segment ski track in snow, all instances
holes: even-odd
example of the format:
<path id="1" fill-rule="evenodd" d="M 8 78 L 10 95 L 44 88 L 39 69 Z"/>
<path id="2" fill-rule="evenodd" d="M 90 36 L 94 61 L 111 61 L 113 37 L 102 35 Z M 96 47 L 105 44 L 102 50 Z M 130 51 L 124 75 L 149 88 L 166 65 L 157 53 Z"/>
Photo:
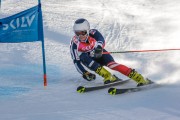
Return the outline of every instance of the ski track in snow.
<path id="1" fill-rule="evenodd" d="M 80 94 L 76 93 L 77 85 L 101 83 L 101 77 L 97 77 L 98 80 L 91 83 L 84 81 L 76 70 L 71 59 L 69 51 L 69 46 L 70 40 L 73 34 L 72 27 L 74 21 L 79 18 L 85 18 L 89 20 L 91 27 L 99 30 L 104 36 L 106 40 L 106 50 L 111 51 L 155 49 L 179 48 L 180 16 L 179 18 L 180 5 L 180 1 L 160 0 L 100 0 L 95 1 L 79 0 L 54 0 L 48 1 L 42 0 L 42 5 L 44 24 L 46 58 L 48 81 L 48 87 L 44 91 L 43 83 L 41 43 L 37 42 L 32 43 L 10 44 L 0 44 L 0 106 L 0 120 L 37 120 L 41 119 L 46 120 L 95 120 L 99 119 L 108 120 L 132 120 L 136 119 L 141 120 L 180 120 L 180 105 L 178 104 L 180 99 L 180 81 L 179 77 L 180 69 L 179 56 L 179 51 L 148 53 L 118 54 L 113 54 L 116 61 L 136 69 L 146 76 L 159 83 L 164 84 L 164 87 L 126 95 L 111 96 L 107 94 L 107 89 L 85 94 Z M 37 4 L 37 0 L 25 1 L 27 0 L 3 0 L 0 12 L 0 18 L 9 16 L 31 7 Z M 116 72 L 109 70 L 113 73 L 122 78 L 127 78 Z"/>

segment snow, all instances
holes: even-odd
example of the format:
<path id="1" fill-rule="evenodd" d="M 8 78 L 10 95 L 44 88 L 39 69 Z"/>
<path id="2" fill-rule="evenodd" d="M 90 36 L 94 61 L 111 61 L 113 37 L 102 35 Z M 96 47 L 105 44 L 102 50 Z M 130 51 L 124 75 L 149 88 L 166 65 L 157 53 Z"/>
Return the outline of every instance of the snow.
<path id="1" fill-rule="evenodd" d="M 88 19 L 91 24 L 91 28 L 96 28 L 103 34 L 106 39 L 106 49 L 109 51 L 134 50 L 180 48 L 179 41 L 180 33 L 180 18 L 179 14 L 180 8 L 180 1 L 178 0 L 118 0 L 98 0 L 94 1 L 82 0 L 49 0 L 51 1 L 42 0 L 42 6 L 44 23 L 45 45 L 48 83 L 48 87 L 44 90 L 43 81 L 41 42 L 12 44 L 0 43 L 0 120 L 37 120 L 41 119 L 46 120 L 103 120 L 167 120 L 180 120 L 180 81 L 179 77 L 180 69 L 180 65 L 179 61 L 180 57 L 179 51 L 156 52 L 148 53 L 140 53 L 112 54 L 115 60 L 120 63 L 124 64 L 137 70 L 147 77 L 163 85 L 163 87 L 125 95 L 112 96 L 107 93 L 107 89 L 85 94 L 78 94 L 76 91 L 77 86 L 84 84 L 102 83 L 101 76 L 95 81 L 91 83 L 83 80 L 75 68 L 72 62 L 69 51 L 69 46 L 70 40 L 73 34 L 72 28 L 73 22 L 77 19 L 82 17 Z M 1 5 L 0 18 L 9 16 L 36 5 L 38 0 L 25 1 L 27 0 L 3 0 Z M 122 75 L 111 70 L 109 70 L 113 73 L 122 78 L 127 78 Z"/>

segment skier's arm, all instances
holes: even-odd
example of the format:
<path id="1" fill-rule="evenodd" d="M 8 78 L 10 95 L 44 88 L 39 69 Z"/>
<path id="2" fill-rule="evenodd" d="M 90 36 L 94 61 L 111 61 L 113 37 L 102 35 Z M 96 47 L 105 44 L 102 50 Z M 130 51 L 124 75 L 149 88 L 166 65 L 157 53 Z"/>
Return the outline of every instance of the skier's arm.
<path id="1" fill-rule="evenodd" d="M 82 65 L 80 61 L 81 60 L 75 60 L 73 61 L 76 68 L 79 73 L 83 75 L 83 74 L 87 72 Z"/>
<path id="2" fill-rule="evenodd" d="M 104 38 L 101 33 L 97 30 L 95 29 L 91 29 L 90 32 L 90 36 L 94 38 L 97 42 L 97 47 L 99 45 L 103 48 L 105 44 L 105 42 Z"/>
<path id="3" fill-rule="evenodd" d="M 103 36 L 102 35 L 98 30 L 94 29 L 90 30 L 90 36 L 92 36 L 97 42 L 97 43 L 94 49 L 94 57 L 96 58 L 100 58 L 102 55 L 103 49 L 105 45 L 105 41 Z"/>
<path id="4" fill-rule="evenodd" d="M 73 62 L 77 70 L 80 74 L 85 74 L 83 73 L 87 72 L 84 68 L 82 64 L 81 63 L 78 53 L 77 49 L 77 45 L 75 44 L 71 41 L 70 47 L 71 57 L 73 60 Z"/>

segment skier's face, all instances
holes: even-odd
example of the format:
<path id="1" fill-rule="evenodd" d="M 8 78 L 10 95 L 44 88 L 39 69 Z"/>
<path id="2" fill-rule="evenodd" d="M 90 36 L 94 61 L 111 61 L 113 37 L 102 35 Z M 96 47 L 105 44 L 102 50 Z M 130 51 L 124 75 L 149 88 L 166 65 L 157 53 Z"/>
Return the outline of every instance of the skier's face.
<path id="1" fill-rule="evenodd" d="M 86 40 L 88 35 L 87 31 L 78 31 L 76 32 L 75 33 L 77 37 L 78 37 L 80 41 L 85 41 Z"/>
<path id="2" fill-rule="evenodd" d="M 80 35 L 78 36 L 80 41 L 86 41 L 87 37 L 87 33 L 86 35 Z"/>

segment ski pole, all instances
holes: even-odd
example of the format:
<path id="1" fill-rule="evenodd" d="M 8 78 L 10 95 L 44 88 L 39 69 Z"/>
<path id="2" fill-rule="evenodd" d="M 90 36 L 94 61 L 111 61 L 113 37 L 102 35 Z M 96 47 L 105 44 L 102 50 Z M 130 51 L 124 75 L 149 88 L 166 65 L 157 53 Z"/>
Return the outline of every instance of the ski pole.
<path id="1" fill-rule="evenodd" d="M 180 50 L 180 48 L 176 48 L 178 49 L 162 49 L 148 50 L 136 50 L 124 51 L 110 52 L 103 52 L 103 54 L 109 54 L 122 53 L 128 53 L 141 52 L 154 52 L 167 51 L 171 51 Z"/>

